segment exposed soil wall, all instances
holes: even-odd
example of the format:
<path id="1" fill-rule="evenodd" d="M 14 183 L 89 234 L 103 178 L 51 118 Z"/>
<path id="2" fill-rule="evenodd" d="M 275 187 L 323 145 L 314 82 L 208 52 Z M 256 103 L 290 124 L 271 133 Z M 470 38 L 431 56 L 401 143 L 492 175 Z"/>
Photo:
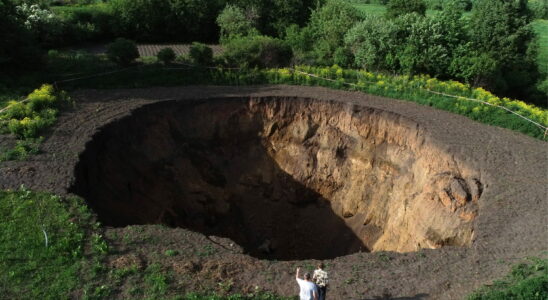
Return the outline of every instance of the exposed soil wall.
<path id="1" fill-rule="evenodd" d="M 453 158 L 425 141 L 419 125 L 397 114 L 345 104 L 309 99 L 268 97 L 264 98 L 218 99 L 193 103 L 172 101 L 149 105 L 134 112 L 129 116 L 102 128 L 88 145 L 76 170 L 76 181 L 72 190 L 86 199 L 94 207 L 104 224 L 118 226 L 158 223 L 231 238 L 252 255 L 265 258 L 288 259 L 326 259 L 361 251 L 413 251 L 423 248 L 438 248 L 444 245 L 465 246 L 470 244 L 482 186 L 472 171 L 457 166 Z"/>

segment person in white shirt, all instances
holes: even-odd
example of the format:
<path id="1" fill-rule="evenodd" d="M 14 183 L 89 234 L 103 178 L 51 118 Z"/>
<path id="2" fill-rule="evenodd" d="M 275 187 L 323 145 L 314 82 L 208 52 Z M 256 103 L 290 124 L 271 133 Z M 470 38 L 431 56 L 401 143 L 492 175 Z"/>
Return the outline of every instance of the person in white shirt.
<path id="1" fill-rule="evenodd" d="M 305 273 L 303 277 L 304 277 L 304 280 L 300 278 L 300 268 L 297 268 L 295 277 L 300 288 L 300 294 L 299 292 L 300 300 L 318 300 L 318 291 L 317 287 L 315 283 L 311 281 L 311 277 L 310 273 Z"/>
<path id="2" fill-rule="evenodd" d="M 317 267 L 313 274 L 313 280 L 317 285 L 318 286 L 319 300 L 325 300 L 325 298 L 328 282 L 328 276 L 326 271 L 324 271 L 324 267 L 325 267 L 323 263 L 319 263 Z"/>

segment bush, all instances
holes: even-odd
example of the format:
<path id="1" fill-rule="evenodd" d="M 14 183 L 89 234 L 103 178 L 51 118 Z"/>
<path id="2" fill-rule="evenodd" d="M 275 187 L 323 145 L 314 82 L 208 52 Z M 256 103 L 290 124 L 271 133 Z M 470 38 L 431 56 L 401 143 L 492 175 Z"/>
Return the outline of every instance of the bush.
<path id="1" fill-rule="evenodd" d="M 158 60 L 164 63 L 165 64 L 170 64 L 176 57 L 175 53 L 172 48 L 167 47 L 160 50 L 157 55 Z"/>
<path id="2" fill-rule="evenodd" d="M 242 67 L 260 67 L 265 68 L 278 67 L 288 65 L 292 57 L 292 49 L 282 40 L 265 36 L 250 36 L 231 40 L 226 46 L 226 50 L 224 55 L 226 62 L 232 65 L 236 65 Z"/>
<path id="3" fill-rule="evenodd" d="M 135 59 L 139 57 L 139 53 L 136 45 L 133 41 L 122 38 L 117 38 L 114 42 L 107 45 L 107 55 L 110 60 L 117 64 L 123 66 L 127 66 L 131 64 Z"/>
<path id="4" fill-rule="evenodd" d="M 3 132 L 8 132 L 25 139 L 37 137 L 40 132 L 53 124 L 56 120 L 58 109 L 70 101 L 64 92 L 58 92 L 50 85 L 45 84 L 28 95 L 26 102 L 11 101 L 6 109 L 0 116 L 0 127 Z"/>
<path id="5" fill-rule="evenodd" d="M 343 47 L 338 47 L 335 52 L 333 59 L 335 63 L 336 64 L 342 67 L 351 67 L 354 63 L 354 58 L 353 54 L 350 50 L 350 49 Z"/>
<path id="6" fill-rule="evenodd" d="M 211 65 L 211 64 L 213 60 L 213 52 L 211 48 L 204 44 L 196 42 L 194 42 L 190 48 L 189 53 L 190 58 L 192 63 L 199 65 L 203 65 L 206 66 Z"/>

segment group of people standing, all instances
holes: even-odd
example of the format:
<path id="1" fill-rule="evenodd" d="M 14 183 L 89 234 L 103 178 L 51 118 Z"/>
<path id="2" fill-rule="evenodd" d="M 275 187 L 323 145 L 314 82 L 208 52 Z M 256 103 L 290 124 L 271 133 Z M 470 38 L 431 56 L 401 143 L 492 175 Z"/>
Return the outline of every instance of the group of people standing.
<path id="1" fill-rule="evenodd" d="M 308 272 L 304 274 L 303 279 L 300 278 L 300 268 L 297 268 L 296 273 L 296 279 L 298 284 L 300 288 L 300 300 L 325 300 L 326 290 L 327 292 L 328 278 L 327 273 L 324 269 L 324 264 L 320 263 L 314 271 L 313 276 Z"/>

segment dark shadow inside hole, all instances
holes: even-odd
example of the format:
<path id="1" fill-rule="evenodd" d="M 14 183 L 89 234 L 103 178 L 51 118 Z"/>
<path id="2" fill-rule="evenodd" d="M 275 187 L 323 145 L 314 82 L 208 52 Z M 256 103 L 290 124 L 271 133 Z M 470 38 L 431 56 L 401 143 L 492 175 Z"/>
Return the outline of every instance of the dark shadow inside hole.
<path id="1" fill-rule="evenodd" d="M 263 122 L 260 116 L 249 114 L 245 108 L 245 99 L 236 99 L 193 103 L 172 101 L 148 105 L 133 112 L 130 116 L 104 126 L 87 145 L 75 170 L 76 179 L 70 191 L 85 198 L 98 215 L 101 222 L 109 226 L 123 226 L 135 224 L 164 224 L 174 227 L 182 227 L 205 234 L 230 238 L 244 248 L 247 253 L 255 257 L 281 260 L 328 259 L 360 251 L 367 251 L 363 243 L 332 209 L 328 200 L 294 179 L 280 168 L 268 152 L 261 137 Z"/>

